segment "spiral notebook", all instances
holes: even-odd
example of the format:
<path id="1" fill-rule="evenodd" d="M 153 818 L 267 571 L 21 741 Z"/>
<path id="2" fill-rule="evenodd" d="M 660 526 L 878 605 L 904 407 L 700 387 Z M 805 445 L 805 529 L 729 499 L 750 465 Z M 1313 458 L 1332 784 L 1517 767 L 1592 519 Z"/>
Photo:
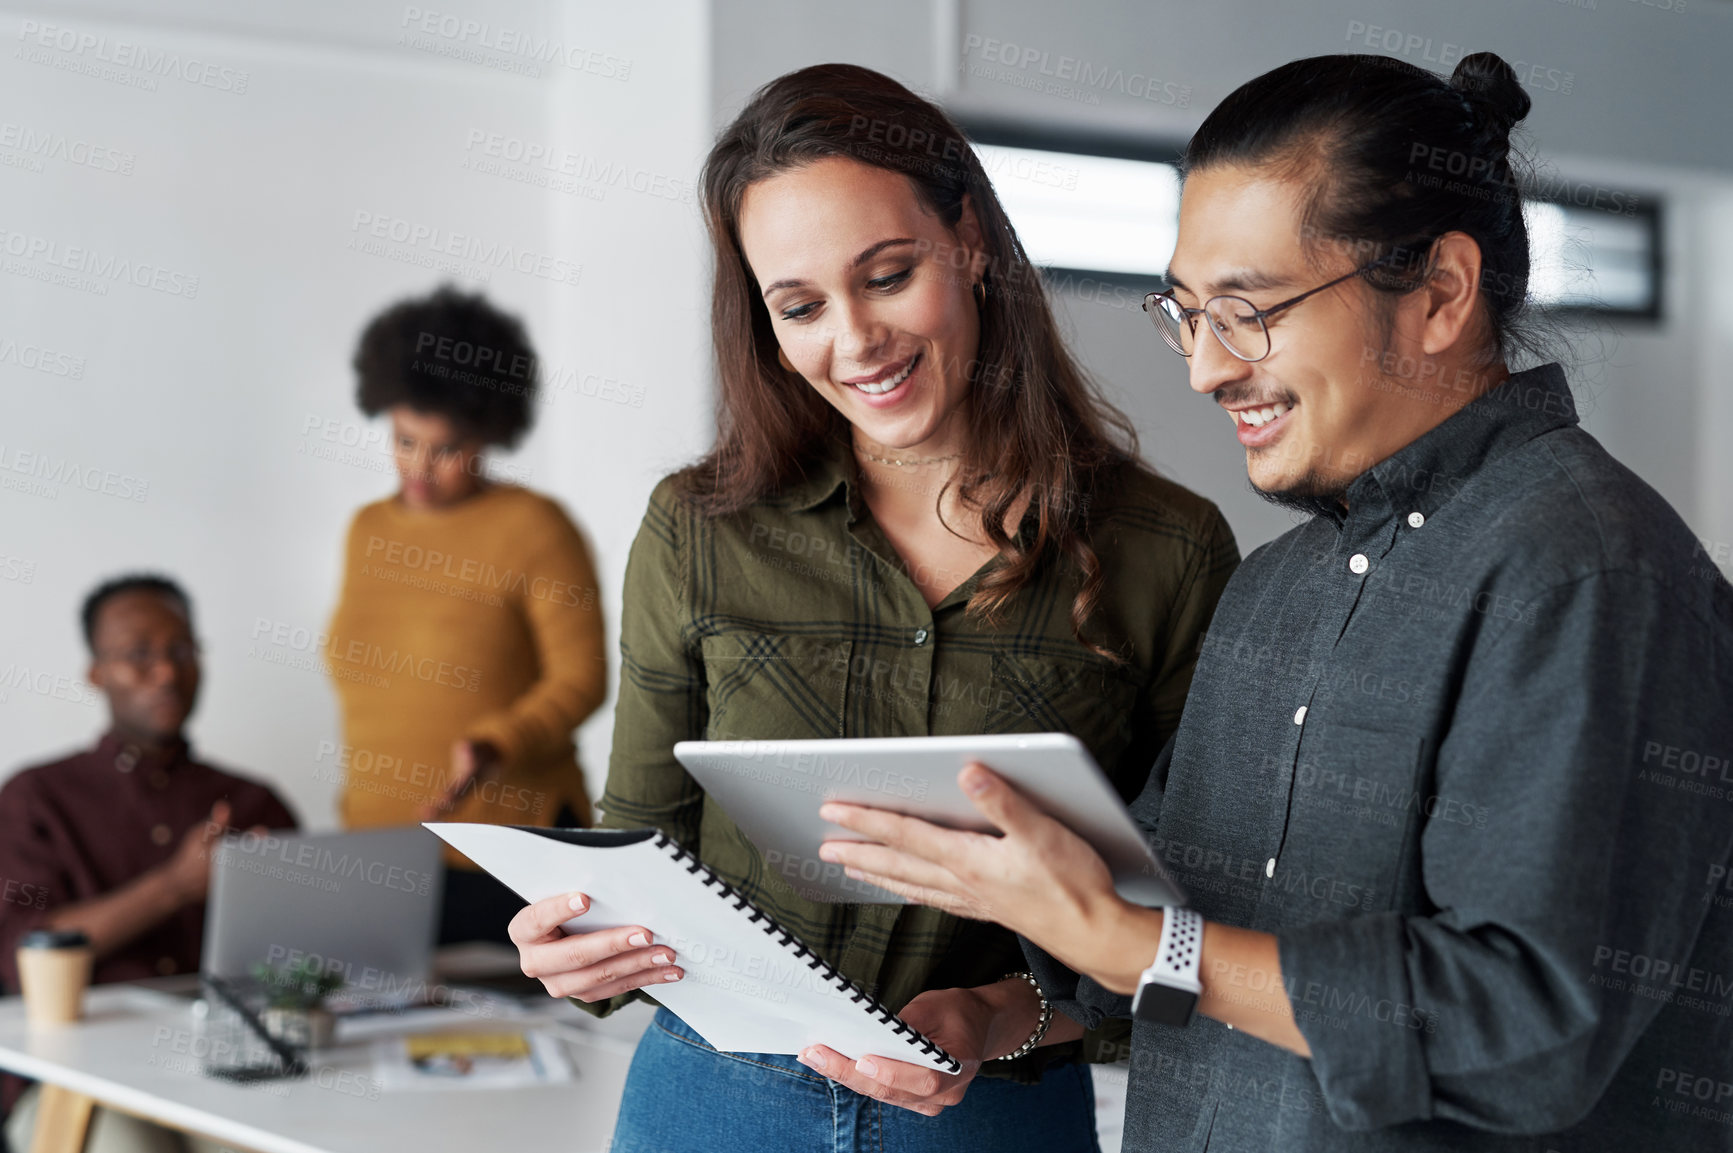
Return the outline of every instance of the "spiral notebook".
<path id="1" fill-rule="evenodd" d="M 575 932 L 640 923 L 673 949 L 685 979 L 645 989 L 717 1049 L 727 1052 L 796 1053 L 812 1044 L 823 1044 L 849 1057 L 885 1056 L 951 1074 L 960 1071 L 959 1063 L 814 953 L 660 830 L 563 829 L 431 822 L 425 826 L 530 902 L 578 890 L 590 897 L 590 910 L 567 924 Z"/>

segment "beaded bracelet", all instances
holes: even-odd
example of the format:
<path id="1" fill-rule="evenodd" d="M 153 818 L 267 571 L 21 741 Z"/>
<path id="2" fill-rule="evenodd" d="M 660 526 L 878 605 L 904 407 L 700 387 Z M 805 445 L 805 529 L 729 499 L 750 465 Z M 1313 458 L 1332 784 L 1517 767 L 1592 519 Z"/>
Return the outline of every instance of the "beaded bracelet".
<path id="1" fill-rule="evenodd" d="M 999 1060 L 1012 1060 L 1024 1056 L 1037 1048 L 1049 1030 L 1053 1017 L 1053 1007 L 1044 994 L 1033 972 L 1024 971 L 1008 974 L 1001 980 L 1026 979 L 1035 990 L 1040 1001 L 1040 1014 L 1038 1023 L 1032 1036 L 1013 1052 L 994 1059 Z"/>

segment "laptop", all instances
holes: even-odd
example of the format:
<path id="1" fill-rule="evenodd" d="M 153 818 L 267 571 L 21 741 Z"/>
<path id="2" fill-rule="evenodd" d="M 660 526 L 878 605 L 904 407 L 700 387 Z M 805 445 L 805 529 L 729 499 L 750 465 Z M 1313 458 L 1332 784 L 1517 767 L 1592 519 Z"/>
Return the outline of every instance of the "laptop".
<path id="1" fill-rule="evenodd" d="M 329 999 L 332 1009 L 393 1007 L 419 1003 L 428 996 L 442 887 L 441 840 L 417 826 L 325 834 L 251 833 L 228 836 L 214 852 L 202 949 L 201 973 L 222 978 L 250 978 L 259 961 L 277 968 L 306 960 L 345 979 L 343 987 Z"/>

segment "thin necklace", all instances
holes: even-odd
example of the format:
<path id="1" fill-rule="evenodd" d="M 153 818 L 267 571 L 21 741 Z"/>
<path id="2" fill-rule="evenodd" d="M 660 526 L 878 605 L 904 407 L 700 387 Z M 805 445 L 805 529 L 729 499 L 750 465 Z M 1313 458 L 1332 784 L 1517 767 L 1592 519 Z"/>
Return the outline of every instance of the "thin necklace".
<path id="1" fill-rule="evenodd" d="M 955 453 L 941 456 L 904 459 L 881 457 L 856 448 L 857 455 L 874 462 L 899 467 L 915 467 L 942 463 L 960 459 L 963 453 Z"/>

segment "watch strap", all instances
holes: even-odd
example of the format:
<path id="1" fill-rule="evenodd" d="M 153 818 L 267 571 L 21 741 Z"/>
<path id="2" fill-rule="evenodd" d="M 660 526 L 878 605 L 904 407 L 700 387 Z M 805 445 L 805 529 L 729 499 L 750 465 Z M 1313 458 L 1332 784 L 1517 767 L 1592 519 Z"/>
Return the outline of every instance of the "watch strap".
<path id="1" fill-rule="evenodd" d="M 1196 911 L 1185 907 L 1166 908 L 1156 958 L 1142 976 L 1143 981 L 1156 981 L 1197 993 L 1202 993 L 1199 979 L 1203 918 Z"/>
<path id="2" fill-rule="evenodd" d="M 1189 1024 L 1201 993 L 1200 970 L 1204 919 L 1194 910 L 1182 907 L 1172 907 L 1165 910 L 1156 958 L 1142 974 L 1133 1004 L 1133 1019 L 1179 1026 Z"/>

